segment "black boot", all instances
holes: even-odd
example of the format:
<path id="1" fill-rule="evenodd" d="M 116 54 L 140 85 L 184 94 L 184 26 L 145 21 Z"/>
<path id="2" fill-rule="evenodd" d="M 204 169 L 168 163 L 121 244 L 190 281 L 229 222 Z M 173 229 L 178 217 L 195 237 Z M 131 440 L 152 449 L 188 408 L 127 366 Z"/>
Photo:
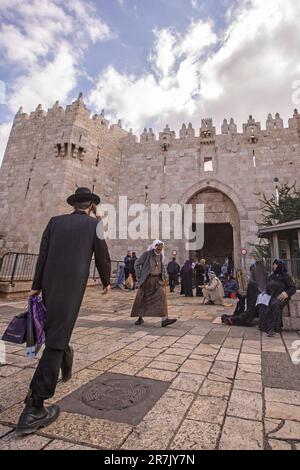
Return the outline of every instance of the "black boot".
<path id="1" fill-rule="evenodd" d="M 144 322 L 143 318 L 139 317 L 137 321 L 136 320 L 135 325 L 139 326 L 143 324 Z"/>
<path id="2" fill-rule="evenodd" d="M 176 319 L 170 319 L 166 318 L 168 319 L 162 321 L 161 324 L 162 327 L 165 327 L 170 325 L 176 322 L 178 320 Z"/>
<path id="3" fill-rule="evenodd" d="M 72 377 L 72 370 L 74 355 L 74 351 L 73 347 L 69 346 L 69 350 L 64 353 L 63 359 L 61 367 L 62 377 L 62 381 L 65 382 L 69 381 Z"/>
<path id="4" fill-rule="evenodd" d="M 53 405 L 46 408 L 43 406 L 39 407 L 35 406 L 36 404 L 33 398 L 29 398 L 23 411 L 20 416 L 16 429 L 16 435 L 18 436 L 27 435 L 36 432 L 40 428 L 46 427 L 55 421 L 59 417 L 60 409 L 57 405 Z"/>

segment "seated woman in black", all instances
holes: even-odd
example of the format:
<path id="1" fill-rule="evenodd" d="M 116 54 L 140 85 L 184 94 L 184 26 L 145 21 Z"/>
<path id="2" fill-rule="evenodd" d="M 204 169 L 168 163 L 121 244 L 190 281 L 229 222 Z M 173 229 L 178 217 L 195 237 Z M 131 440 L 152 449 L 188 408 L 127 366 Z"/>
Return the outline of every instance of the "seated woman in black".
<path id="1" fill-rule="evenodd" d="M 283 323 L 282 322 L 282 317 L 283 309 L 290 299 L 296 292 L 296 287 L 294 282 L 290 275 L 288 274 L 284 263 L 276 259 L 273 263 L 273 272 L 268 279 L 266 289 L 266 293 L 271 297 L 268 305 L 264 304 L 258 304 L 259 316 L 259 326 L 260 330 L 268 334 L 268 336 L 273 336 L 281 331 Z"/>
<path id="2" fill-rule="evenodd" d="M 222 322 L 229 325 L 242 326 L 253 326 L 254 320 L 258 313 L 256 306 L 258 295 L 265 291 L 267 282 L 267 274 L 263 263 L 259 261 L 253 264 L 250 269 L 250 278 L 248 284 L 246 296 L 244 296 L 238 293 L 237 297 L 239 300 L 233 315 L 222 315 Z"/>

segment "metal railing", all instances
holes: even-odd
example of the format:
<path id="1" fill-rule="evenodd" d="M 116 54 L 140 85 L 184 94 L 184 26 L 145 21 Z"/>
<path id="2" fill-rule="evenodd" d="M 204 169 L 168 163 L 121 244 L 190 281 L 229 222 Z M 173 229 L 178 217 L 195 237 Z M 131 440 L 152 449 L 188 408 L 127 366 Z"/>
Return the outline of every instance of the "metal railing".
<path id="1" fill-rule="evenodd" d="M 281 259 L 281 261 L 283 261 L 286 266 L 288 272 L 293 278 L 297 287 L 297 289 L 300 289 L 300 258 L 296 258 L 298 259 Z M 270 274 L 272 271 L 272 266 L 273 260 L 271 259 L 264 259 L 265 267 L 266 265 L 266 269 Z"/>
<path id="2" fill-rule="evenodd" d="M 38 258 L 38 254 L 33 254 L 9 252 L 5 254 L 0 259 L 0 282 L 8 283 L 13 286 L 17 282 L 28 282 L 33 280 L 36 264 Z M 98 280 L 99 276 L 94 259 L 92 259 L 89 276 L 90 279 Z M 112 260 L 112 280 L 117 277 L 119 269 L 120 261 Z"/>

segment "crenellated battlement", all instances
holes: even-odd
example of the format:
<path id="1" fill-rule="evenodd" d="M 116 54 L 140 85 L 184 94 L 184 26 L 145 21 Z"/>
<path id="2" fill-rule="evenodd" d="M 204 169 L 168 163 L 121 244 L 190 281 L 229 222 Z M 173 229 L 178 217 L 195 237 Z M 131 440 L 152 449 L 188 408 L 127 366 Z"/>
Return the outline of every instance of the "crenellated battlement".
<path id="1" fill-rule="evenodd" d="M 289 119 L 287 128 L 284 127 L 284 123 L 279 113 L 276 113 L 274 119 L 271 113 L 268 116 L 265 129 L 263 129 L 261 123 L 256 121 L 251 114 L 246 123 L 242 124 L 242 132 L 238 132 L 237 126 L 232 116 L 229 120 L 225 117 L 221 129 L 221 133 L 217 134 L 212 118 L 205 118 L 201 120 L 201 125 L 197 134 L 192 124 L 183 123 L 181 128 L 177 136 L 175 131 L 170 129 L 168 124 L 163 131 L 159 133 L 158 137 L 153 133 L 152 129 L 145 128 L 139 139 L 131 130 L 127 137 L 128 141 L 142 144 L 146 144 L 161 143 L 164 149 L 168 149 L 172 143 L 178 143 L 183 141 L 196 142 L 200 140 L 203 144 L 208 143 L 214 143 L 219 137 L 227 135 L 241 137 L 246 141 L 252 144 L 257 143 L 259 139 L 267 136 L 271 133 L 281 132 L 298 131 L 300 136 L 300 115 L 297 110 L 294 110 L 293 117 Z M 126 145 L 126 138 L 124 142 Z"/>
<path id="2" fill-rule="evenodd" d="M 117 124 L 110 124 L 108 120 L 106 119 L 104 110 L 102 110 L 101 114 L 95 114 L 93 115 L 84 102 L 83 95 L 81 92 L 77 99 L 71 104 L 66 106 L 65 108 L 59 104 L 57 100 L 51 109 L 50 107 L 47 111 L 43 110 L 41 103 L 37 106 L 36 110 L 28 114 L 23 112 L 23 107 L 20 107 L 17 113 L 16 113 L 14 122 L 17 124 L 19 122 L 29 122 L 43 119 L 46 121 L 50 119 L 57 119 L 69 121 L 75 121 L 77 117 L 85 118 L 89 122 L 91 126 L 100 127 L 104 127 L 108 129 L 111 127 L 113 129 L 116 125 L 120 128 L 123 128 L 120 119 Z"/>

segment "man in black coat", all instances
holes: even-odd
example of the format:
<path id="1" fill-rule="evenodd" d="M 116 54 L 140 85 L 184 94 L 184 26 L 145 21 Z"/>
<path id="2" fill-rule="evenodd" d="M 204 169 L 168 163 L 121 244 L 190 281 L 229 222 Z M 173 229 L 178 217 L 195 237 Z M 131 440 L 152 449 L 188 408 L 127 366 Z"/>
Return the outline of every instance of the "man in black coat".
<path id="1" fill-rule="evenodd" d="M 171 294 L 173 292 L 174 292 L 176 286 L 178 282 L 178 278 L 180 270 L 180 266 L 179 265 L 176 261 L 176 257 L 174 257 L 171 259 L 173 260 L 168 263 L 167 270 L 169 277 L 169 285 Z"/>
<path id="2" fill-rule="evenodd" d="M 29 393 L 25 401 L 26 405 L 20 417 L 17 427 L 17 435 L 29 434 L 53 422 L 59 416 L 59 408 L 56 404 L 45 409 L 43 401 L 54 396 L 60 368 L 62 372 L 62 381 L 70 380 L 72 373 L 73 351 L 69 344 L 73 329 L 77 319 L 89 276 L 91 260 L 94 252 L 96 265 L 104 288 L 103 294 L 107 294 L 110 287 L 111 263 L 106 243 L 102 235 L 102 227 L 97 219 L 89 215 L 92 211 L 96 216 L 96 207 L 100 202 L 100 198 L 86 188 L 79 188 L 67 201 L 75 210 L 71 214 L 54 217 L 50 220 L 43 234 L 31 292 L 30 296 L 39 295 L 41 291 L 46 308 L 46 323 L 45 328 L 46 346 L 30 385 Z"/>

